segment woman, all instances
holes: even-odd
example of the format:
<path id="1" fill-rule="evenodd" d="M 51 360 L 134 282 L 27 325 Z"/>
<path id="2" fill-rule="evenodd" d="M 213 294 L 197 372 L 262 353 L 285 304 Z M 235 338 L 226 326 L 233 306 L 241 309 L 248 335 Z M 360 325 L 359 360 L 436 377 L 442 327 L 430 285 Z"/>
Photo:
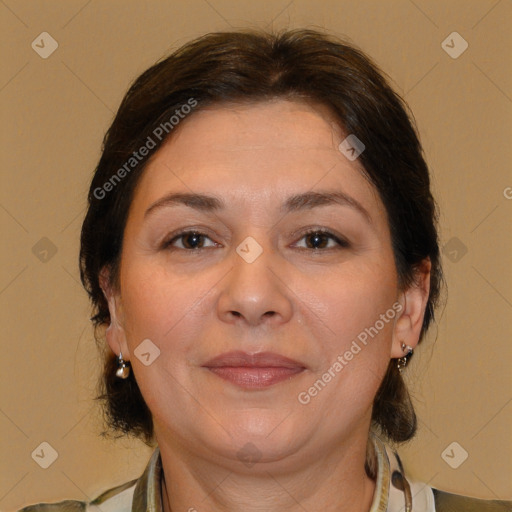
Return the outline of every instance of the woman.
<path id="1" fill-rule="evenodd" d="M 104 327 L 109 350 L 104 370 L 104 399 L 110 427 L 157 445 L 142 477 L 110 490 L 89 504 L 76 502 L 32 506 L 22 510 L 202 511 L 383 511 L 504 510 L 511 505 L 450 495 L 409 479 L 387 442 L 399 443 L 413 438 L 417 420 L 401 374 L 432 321 L 442 279 L 436 224 L 436 209 L 420 144 L 404 106 L 369 59 L 354 48 L 315 31 L 297 30 L 275 35 L 254 32 L 212 33 L 188 44 L 141 75 L 128 92 L 104 141 L 103 153 L 90 187 L 89 208 L 82 229 L 80 264 L 82 280 L 95 307 L 94 324 Z"/>

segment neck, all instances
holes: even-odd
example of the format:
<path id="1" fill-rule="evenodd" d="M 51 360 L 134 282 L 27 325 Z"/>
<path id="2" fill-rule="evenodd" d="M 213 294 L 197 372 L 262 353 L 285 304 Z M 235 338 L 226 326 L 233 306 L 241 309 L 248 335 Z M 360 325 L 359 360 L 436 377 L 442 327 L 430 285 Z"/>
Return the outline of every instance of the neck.
<path id="1" fill-rule="evenodd" d="M 218 464 L 204 458 L 197 458 L 174 445 L 159 442 L 163 468 L 162 497 L 163 512 L 171 512 L 181 510 L 191 512 L 237 512 L 241 510 L 249 512 L 291 512 L 309 510 L 321 510 L 327 512 L 369 512 L 375 488 L 375 482 L 367 476 L 364 467 L 366 455 L 366 439 L 361 443 L 345 443 L 320 457 L 316 454 L 315 458 L 302 465 L 295 464 L 289 469 L 281 462 L 253 465 L 254 472 L 236 472 L 237 464 Z"/>

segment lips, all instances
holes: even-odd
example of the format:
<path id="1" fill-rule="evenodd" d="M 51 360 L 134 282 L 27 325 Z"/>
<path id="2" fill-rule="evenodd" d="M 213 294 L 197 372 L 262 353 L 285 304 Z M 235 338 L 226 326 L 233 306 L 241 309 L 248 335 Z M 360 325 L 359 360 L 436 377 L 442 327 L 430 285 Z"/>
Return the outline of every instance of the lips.
<path id="1" fill-rule="evenodd" d="M 243 388 L 252 389 L 264 388 L 290 379 L 303 372 L 306 368 L 304 364 L 276 353 L 266 352 L 257 353 L 252 355 L 241 351 L 235 351 L 222 354 L 208 361 L 203 366 L 219 377 Z"/>

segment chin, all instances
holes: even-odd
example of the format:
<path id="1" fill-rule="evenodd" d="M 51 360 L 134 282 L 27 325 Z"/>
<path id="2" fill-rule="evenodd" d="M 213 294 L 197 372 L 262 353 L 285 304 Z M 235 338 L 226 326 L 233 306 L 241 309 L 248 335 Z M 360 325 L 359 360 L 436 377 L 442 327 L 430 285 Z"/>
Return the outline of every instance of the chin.
<path id="1" fill-rule="evenodd" d="M 252 467 L 255 462 L 267 463 L 278 462 L 283 459 L 288 458 L 306 443 L 311 434 L 300 428 L 298 424 L 286 420 L 288 413 L 269 410 L 261 410 L 255 409 L 251 412 L 239 413 L 236 419 L 231 418 L 224 423 L 230 426 L 226 429 L 229 435 L 223 429 L 223 436 L 210 437 L 213 430 L 209 430 L 209 439 L 205 439 L 204 443 L 228 458 L 234 458 Z M 304 421 L 300 425 L 304 427 Z"/>

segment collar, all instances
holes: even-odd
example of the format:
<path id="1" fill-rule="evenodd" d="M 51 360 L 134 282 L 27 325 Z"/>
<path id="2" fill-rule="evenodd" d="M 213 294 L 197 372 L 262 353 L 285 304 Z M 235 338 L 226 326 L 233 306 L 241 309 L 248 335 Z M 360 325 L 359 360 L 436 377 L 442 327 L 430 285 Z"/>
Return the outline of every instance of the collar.
<path id="1" fill-rule="evenodd" d="M 405 475 L 402 463 L 397 453 L 383 443 L 381 439 L 372 432 L 371 437 L 374 443 L 377 462 L 377 472 L 375 493 L 370 512 L 435 512 L 435 506 L 434 495 L 431 487 L 423 483 L 412 480 Z"/>
<path id="2" fill-rule="evenodd" d="M 376 486 L 370 512 L 435 512 L 434 498 L 431 488 L 426 485 L 406 479 L 399 456 L 381 441 L 379 437 L 372 433 L 371 438 L 374 444 L 377 467 Z M 134 492 L 131 512 L 162 512 L 161 492 L 162 462 L 158 446 L 153 453 L 143 474 L 137 482 Z"/>

